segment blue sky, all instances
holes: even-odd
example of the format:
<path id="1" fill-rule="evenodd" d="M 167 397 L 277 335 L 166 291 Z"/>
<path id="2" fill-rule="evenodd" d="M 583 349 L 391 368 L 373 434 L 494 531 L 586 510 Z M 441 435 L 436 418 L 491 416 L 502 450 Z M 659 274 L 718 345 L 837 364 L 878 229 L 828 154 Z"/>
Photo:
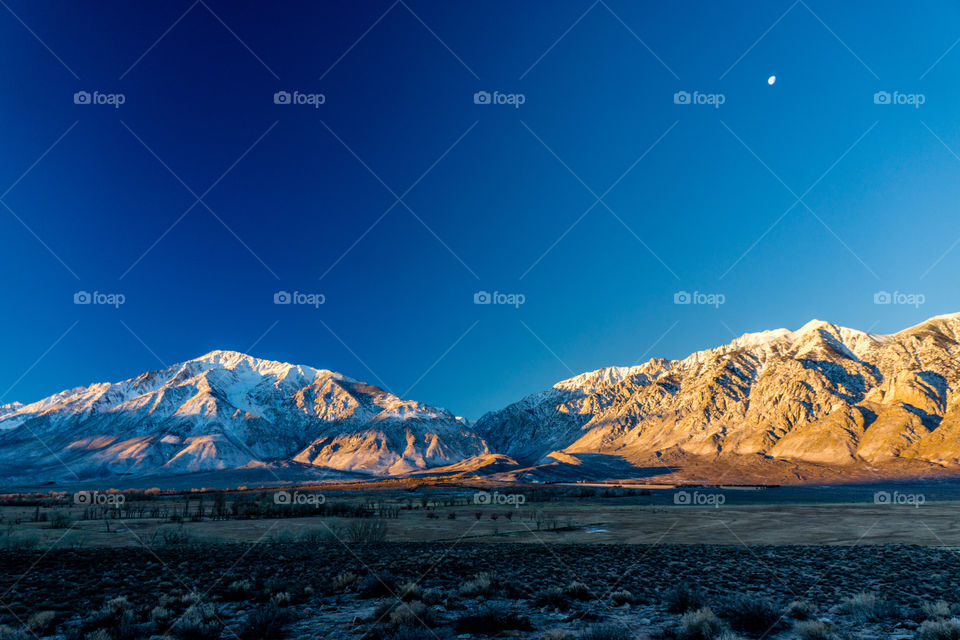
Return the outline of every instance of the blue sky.
<path id="1" fill-rule="evenodd" d="M 0 320 L 0 403 L 34 400 L 64 388 L 124 378 L 221 348 L 333 369 L 473 418 L 578 372 L 659 357 L 677 358 L 754 330 L 800 326 L 813 317 L 877 332 L 893 332 L 936 314 L 959 311 L 960 168 L 959 7 L 951 2 L 526 2 L 284 2 L 3 2 L 0 11 L 0 145 L 0 276 L 5 284 Z M 79 291 L 123 295 L 122 306 L 73 303 Z M 322 295 L 323 305 L 273 304 L 280 291 Z M 479 291 L 521 295 L 522 305 L 473 303 Z M 323 97 L 320 105 L 275 103 L 276 93 Z M 674 304 L 684 291 L 722 304 Z M 889 304 L 874 304 L 879 292 L 898 293 Z M 519 104 L 486 104 L 482 92 Z"/>

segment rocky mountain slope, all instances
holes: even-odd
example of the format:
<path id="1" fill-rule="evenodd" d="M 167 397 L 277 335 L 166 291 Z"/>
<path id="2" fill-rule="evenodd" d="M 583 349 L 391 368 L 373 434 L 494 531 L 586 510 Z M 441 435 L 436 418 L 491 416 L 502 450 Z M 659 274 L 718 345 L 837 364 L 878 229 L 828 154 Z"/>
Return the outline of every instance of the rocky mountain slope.
<path id="1" fill-rule="evenodd" d="M 567 455 L 604 453 L 623 457 L 635 464 L 677 462 L 687 458 L 727 460 L 746 457 L 803 462 L 835 468 L 857 466 L 873 468 L 892 462 L 906 460 L 933 465 L 960 466 L 960 314 L 937 317 L 893 335 L 870 334 L 815 320 L 796 331 L 779 330 L 745 335 L 722 347 L 698 352 L 678 361 L 654 360 L 630 369 L 603 370 L 573 378 L 480 419 L 475 427 L 494 450 L 534 465 L 558 458 L 557 451 Z"/>
<path id="2" fill-rule="evenodd" d="M 117 383 L 105 383 L 69 390 L 29 405 L 11 405 L 0 413 L 0 477 L 78 479 L 116 474 L 133 475 L 205 471 L 260 465 L 268 461 L 291 460 L 338 470 L 398 475 L 426 467 L 449 464 L 486 451 L 482 440 L 449 412 L 412 401 L 403 400 L 383 390 L 330 371 L 257 359 L 236 352 L 216 351 L 199 358 Z"/>
<path id="3" fill-rule="evenodd" d="M 682 360 L 653 359 L 636 367 L 609 367 L 567 379 L 469 424 L 447 411 L 408 400 L 334 372 L 257 359 L 238 353 L 221 351 L 124 381 L 64 391 L 35 403 L 0 405 L 0 478 L 37 481 L 198 472 L 289 465 L 353 475 L 495 474 L 506 479 L 595 479 L 669 475 L 664 469 L 697 468 L 696 477 L 708 480 L 738 466 L 751 469 L 751 477 L 783 481 L 960 472 L 960 314 L 937 317 L 893 335 L 871 334 L 814 320 L 794 332 L 783 329 L 743 335 L 727 345 L 694 353 Z"/>

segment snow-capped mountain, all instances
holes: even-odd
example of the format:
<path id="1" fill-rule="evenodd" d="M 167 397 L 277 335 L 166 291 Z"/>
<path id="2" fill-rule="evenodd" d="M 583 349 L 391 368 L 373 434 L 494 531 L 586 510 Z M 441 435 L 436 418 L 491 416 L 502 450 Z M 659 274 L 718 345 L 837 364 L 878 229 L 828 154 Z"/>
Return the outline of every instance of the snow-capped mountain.
<path id="1" fill-rule="evenodd" d="M 104 383 L 66 391 L 28 405 L 6 405 L 0 413 L 0 477 L 78 479 L 116 474 L 132 475 L 203 471 L 241 467 L 288 459 L 339 470 L 395 475 L 431 466 L 449 464 L 486 451 L 483 443 L 471 429 L 447 411 L 397 397 L 378 388 L 330 371 L 252 358 L 236 352 L 214 351 L 205 356 L 117 383 Z"/>
<path id="2" fill-rule="evenodd" d="M 533 464 L 567 455 L 604 453 L 623 457 L 636 465 L 673 463 L 687 459 L 712 460 L 752 459 L 808 463 L 838 469 L 859 467 L 874 469 L 891 462 L 960 467 L 960 313 L 937 317 L 893 335 L 871 334 L 815 320 L 792 332 L 784 329 L 744 335 L 724 346 L 695 353 L 678 361 L 654 360 L 630 369 L 604 369 L 572 378 L 480 419 L 475 427 L 493 450 Z"/>
<path id="3" fill-rule="evenodd" d="M 872 334 L 814 320 L 795 331 L 783 329 L 743 335 L 727 344 L 676 360 L 653 359 L 639 366 L 604 368 L 567 379 L 471 423 L 445 410 L 401 398 L 333 371 L 264 360 L 224 350 L 117 383 L 103 383 L 65 391 L 33 403 L 0 405 L 0 479 L 10 482 L 74 481 L 82 479 L 270 467 L 274 465 L 378 476 L 489 473 L 506 479 L 632 477 L 694 467 L 705 480 L 735 466 L 749 466 L 753 477 L 787 481 L 950 472 L 960 474 L 960 314 L 939 316 L 893 335 Z"/>

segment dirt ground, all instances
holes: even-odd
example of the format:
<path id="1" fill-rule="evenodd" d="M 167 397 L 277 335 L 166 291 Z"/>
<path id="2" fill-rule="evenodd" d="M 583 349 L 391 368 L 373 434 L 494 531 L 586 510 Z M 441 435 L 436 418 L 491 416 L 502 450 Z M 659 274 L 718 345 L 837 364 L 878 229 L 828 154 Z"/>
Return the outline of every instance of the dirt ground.
<path id="1" fill-rule="evenodd" d="M 715 638 L 731 628 L 748 637 L 794 638 L 799 625 L 820 625 L 825 637 L 912 638 L 925 620 L 947 625 L 958 607 L 955 585 L 960 579 L 960 557 L 954 550 L 897 545 L 873 546 L 573 545 L 558 544 L 400 543 L 363 544 L 294 542 L 47 551 L 36 550 L 0 556 L 0 622 L 15 628 L 40 611 L 50 611 L 57 636 L 81 638 L 101 627 L 113 639 L 141 637 L 203 638 L 232 637 L 406 638 L 539 637 L 551 630 L 571 638 Z M 286 612 L 282 630 L 249 632 L 251 614 L 265 610 Z M 206 607 L 211 629 L 176 629 L 176 621 Z M 708 635 L 683 635 L 691 614 L 718 620 Z M 677 594 L 678 585 L 688 585 L 691 592 Z M 588 635 L 603 629 L 607 635 Z"/>
<path id="2" fill-rule="evenodd" d="M 402 510 L 386 520 L 388 542 L 468 541 L 537 543 L 545 541 L 568 544 L 647 544 L 660 542 L 677 544 L 796 545 L 906 544 L 960 547 L 960 502 L 930 502 L 918 506 L 883 504 L 836 504 L 814 505 L 770 504 L 703 506 L 625 504 L 614 500 L 566 500 L 518 507 L 478 505 Z M 0 537 L 31 538 L 39 545 L 65 547 L 136 546 L 152 542 L 158 531 L 176 528 L 202 540 L 232 542 L 296 536 L 311 529 L 330 534 L 349 526 L 356 519 L 333 517 L 187 521 L 177 525 L 165 519 L 73 520 L 59 530 L 47 522 L 34 522 L 32 509 L 0 507 Z"/>

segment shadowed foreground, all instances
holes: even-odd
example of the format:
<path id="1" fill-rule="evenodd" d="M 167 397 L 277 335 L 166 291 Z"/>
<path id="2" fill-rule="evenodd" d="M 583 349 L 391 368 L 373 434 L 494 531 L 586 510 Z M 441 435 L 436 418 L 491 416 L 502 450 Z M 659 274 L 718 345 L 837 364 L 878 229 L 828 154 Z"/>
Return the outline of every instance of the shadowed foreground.
<path id="1" fill-rule="evenodd" d="M 863 637 L 914 637 L 921 625 L 948 625 L 957 607 L 960 556 L 951 549 L 909 546 L 704 546 L 423 543 L 355 544 L 301 541 L 289 543 L 231 544 L 168 544 L 156 547 L 7 552 L 0 556 L 1 621 L 16 630 L 43 611 L 53 612 L 30 624 L 40 638 L 56 633 L 69 638 L 121 639 L 142 637 L 207 638 L 323 637 L 328 638 L 442 638 L 504 632 L 516 637 L 537 638 L 552 629 L 561 637 L 718 637 L 725 628 L 752 637 L 793 637 L 819 629 L 828 635 L 848 629 Z"/>

